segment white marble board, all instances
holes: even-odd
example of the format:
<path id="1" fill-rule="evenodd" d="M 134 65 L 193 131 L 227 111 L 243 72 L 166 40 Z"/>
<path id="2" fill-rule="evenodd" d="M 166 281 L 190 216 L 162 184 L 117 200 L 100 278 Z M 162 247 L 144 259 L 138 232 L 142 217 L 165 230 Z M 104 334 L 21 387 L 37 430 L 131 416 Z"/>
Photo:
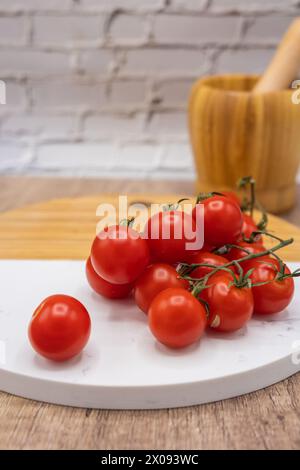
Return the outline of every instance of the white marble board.
<path id="1" fill-rule="evenodd" d="M 181 351 L 172 351 L 157 343 L 148 330 L 146 317 L 135 305 L 132 299 L 124 301 L 108 301 L 92 293 L 85 279 L 84 262 L 72 261 L 0 260 L 0 390 L 24 397 L 64 405 L 94 408 L 123 409 L 150 409 L 194 405 L 229 398 L 257 390 L 284 379 L 300 370 L 300 280 L 293 302 L 287 310 L 276 316 L 252 319 L 248 327 L 234 334 L 207 333 L 200 343 Z M 66 363 L 57 364 L 40 357 L 32 350 L 27 337 L 27 327 L 33 311 L 42 299 L 54 293 L 62 293 L 72 295 L 77 298 L 87 307 L 92 319 L 92 332 L 90 341 L 82 354 Z"/>

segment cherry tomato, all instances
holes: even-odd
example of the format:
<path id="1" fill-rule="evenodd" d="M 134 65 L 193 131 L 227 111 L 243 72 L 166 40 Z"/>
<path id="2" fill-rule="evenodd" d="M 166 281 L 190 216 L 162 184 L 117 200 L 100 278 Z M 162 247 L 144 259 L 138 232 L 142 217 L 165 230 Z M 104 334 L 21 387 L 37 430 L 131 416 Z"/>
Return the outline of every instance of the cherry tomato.
<path id="1" fill-rule="evenodd" d="M 79 354 L 86 345 L 90 335 L 91 325 L 90 317 L 85 307 L 76 299 L 67 295 L 52 295 L 44 300 L 37 308 L 32 316 L 28 331 L 29 338 L 32 346 L 37 353 L 53 361 L 65 361 Z"/>
<path id="2" fill-rule="evenodd" d="M 218 247 L 229 243 L 233 244 L 240 238 L 243 220 L 241 210 L 235 202 L 225 196 L 214 195 L 202 201 L 202 204 L 204 208 L 204 239 L 205 243 Z M 197 204 L 193 210 L 193 216 L 196 218 L 201 204 Z M 201 219 L 200 215 L 197 219 Z"/>
<path id="3" fill-rule="evenodd" d="M 216 247 L 214 247 L 205 243 L 204 243 L 203 247 L 199 250 L 195 252 L 191 252 L 188 257 L 186 262 L 191 264 L 194 263 L 194 259 L 198 259 L 198 254 L 207 253 L 209 253 L 213 251 Z M 195 261 L 196 264 L 198 261 Z M 179 262 L 178 264 L 180 264 Z"/>
<path id="4" fill-rule="evenodd" d="M 148 237 L 149 246 L 152 260 L 158 262 L 163 262 L 171 264 L 174 264 L 178 262 L 185 262 L 193 251 L 197 251 L 195 247 L 192 251 L 188 245 L 189 244 L 195 243 L 196 235 L 196 223 L 190 214 L 177 210 L 169 210 L 171 211 L 160 212 L 152 216 L 147 222 L 145 229 L 145 237 Z"/>
<path id="5" fill-rule="evenodd" d="M 206 310 L 199 300 L 194 297 L 190 292 L 181 288 L 169 288 L 159 293 L 152 302 L 149 309 L 148 316 L 150 330 L 158 341 L 171 348 L 180 348 L 185 347 L 199 340 L 203 334 L 207 323 L 206 314 Z"/>
<path id="6" fill-rule="evenodd" d="M 240 199 L 238 195 L 233 191 L 222 191 L 222 194 L 229 198 L 230 199 L 234 202 L 240 207 Z"/>
<path id="7" fill-rule="evenodd" d="M 133 284 L 113 284 L 106 281 L 97 274 L 92 265 L 90 257 L 89 257 L 86 263 L 86 276 L 90 286 L 97 293 L 107 298 L 112 299 L 120 299 L 128 297 L 133 288 Z"/>
<path id="8" fill-rule="evenodd" d="M 222 266 L 227 263 L 228 263 L 228 259 L 222 256 L 213 253 L 202 251 L 197 252 L 190 261 L 191 264 L 210 264 L 215 267 Z M 202 278 L 207 274 L 212 271 L 213 268 L 207 267 L 198 267 L 193 270 L 190 274 L 191 277 L 196 278 Z M 234 267 L 230 267 L 231 270 L 234 271 Z"/>
<path id="9" fill-rule="evenodd" d="M 277 279 L 277 275 L 280 268 L 279 261 L 268 256 L 263 256 L 263 257 L 247 261 L 245 265 L 246 270 L 253 269 L 254 270 L 250 277 L 252 284 L 268 282 L 266 284 L 252 287 L 254 302 L 254 312 L 257 314 L 266 315 L 279 313 L 287 307 L 293 298 L 294 290 L 294 282 L 293 278 Z M 290 274 L 289 268 L 285 266 L 285 274 Z"/>
<path id="10" fill-rule="evenodd" d="M 226 257 L 231 261 L 239 259 L 245 257 L 249 254 L 253 254 L 260 253 L 266 250 L 266 249 L 263 245 L 256 243 L 249 243 L 241 241 L 235 244 L 241 248 L 231 248 L 229 252 L 227 254 L 226 252 Z M 248 253 L 244 250 L 246 249 L 249 253 Z"/>
<path id="11" fill-rule="evenodd" d="M 150 305 L 155 296 L 163 290 L 173 287 L 176 288 L 183 288 L 188 289 L 189 285 L 187 281 L 180 279 L 178 273 L 174 267 L 167 264 L 157 263 L 148 267 L 136 281 L 134 292 L 135 300 L 138 306 L 144 313 L 148 313 Z"/>
<path id="12" fill-rule="evenodd" d="M 91 252 L 91 262 L 97 274 L 105 280 L 111 283 L 120 284 L 129 284 L 135 281 L 148 265 L 150 258 L 147 240 L 143 239 L 136 231 L 129 227 L 125 226 L 112 226 L 107 228 L 97 235 L 92 245 Z"/>
<path id="13" fill-rule="evenodd" d="M 255 222 L 251 216 L 247 214 L 243 213 L 243 218 L 242 233 L 247 239 L 251 237 L 252 233 L 258 231 L 258 228 Z M 262 244 L 263 240 L 261 234 L 256 237 L 255 243 L 258 243 Z"/>
<path id="14" fill-rule="evenodd" d="M 245 287 L 237 287 L 232 284 L 233 279 L 229 272 L 218 272 L 209 278 L 208 288 L 202 291 L 201 298 L 205 300 L 208 303 L 210 312 L 208 321 L 210 327 L 218 331 L 225 332 L 233 332 L 243 327 L 250 319 L 252 317 L 254 304 L 251 288 Z"/>

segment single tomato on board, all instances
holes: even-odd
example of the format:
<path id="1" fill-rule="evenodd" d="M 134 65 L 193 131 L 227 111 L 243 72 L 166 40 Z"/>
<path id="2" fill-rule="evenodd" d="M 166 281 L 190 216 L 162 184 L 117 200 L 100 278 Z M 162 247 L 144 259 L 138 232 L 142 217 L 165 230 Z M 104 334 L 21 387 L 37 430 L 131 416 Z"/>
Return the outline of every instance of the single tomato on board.
<path id="1" fill-rule="evenodd" d="M 75 356 L 81 352 L 87 343 L 90 335 L 91 325 L 90 317 L 86 309 L 81 302 L 71 296 L 65 295 L 52 295 L 44 300 L 36 309 L 29 324 L 28 333 L 31 344 L 37 353 L 53 361 L 65 361 Z"/>

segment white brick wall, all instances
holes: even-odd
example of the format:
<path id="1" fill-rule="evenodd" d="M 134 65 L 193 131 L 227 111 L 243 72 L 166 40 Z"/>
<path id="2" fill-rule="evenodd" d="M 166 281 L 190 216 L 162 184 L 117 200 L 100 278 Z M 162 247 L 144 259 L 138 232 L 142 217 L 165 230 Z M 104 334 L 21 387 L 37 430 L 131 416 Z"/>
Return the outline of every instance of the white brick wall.
<path id="1" fill-rule="evenodd" d="M 158 11 L 165 6 L 165 0 L 79 0 L 79 9 L 87 10 L 89 9 L 95 11 L 109 11 L 119 9 L 125 9 L 136 11 L 147 12 Z"/>
<path id="2" fill-rule="evenodd" d="M 104 26 L 105 16 L 103 15 L 70 15 L 60 15 L 56 13 L 51 15 L 36 15 L 33 19 L 33 44 L 38 47 L 46 46 L 60 48 L 68 48 L 85 47 L 97 45 L 97 42 L 104 38 Z"/>
<path id="3" fill-rule="evenodd" d="M 300 15 L 300 0 L 0 0 L 0 78 L 7 84 L 7 105 L 0 105 L 0 173 L 35 174 L 55 174 L 193 179 L 193 164 L 188 140 L 186 106 L 190 88 L 194 80 L 207 73 L 241 72 L 252 73 L 262 72 L 267 65 L 279 40 L 293 18 Z"/>
<path id="4" fill-rule="evenodd" d="M 165 15 L 161 14 L 156 17 L 154 23 L 154 39 L 155 43 L 173 45 L 177 44 L 182 45 L 201 45 L 212 44 L 216 45 L 225 43 L 228 44 L 236 43 L 239 38 L 239 34 L 240 18 L 235 16 L 213 17 L 209 16 L 179 15 Z"/>
<path id="5" fill-rule="evenodd" d="M 274 53 L 274 49 L 258 49 L 251 48 L 243 50 L 238 49 L 234 50 L 225 50 L 216 60 L 215 70 L 221 70 L 226 73 L 234 73 L 245 72 L 250 74 L 253 73 L 261 73 L 265 69 Z M 243 65 L 241 68 L 241 63 Z"/>
<path id="6" fill-rule="evenodd" d="M 50 80 L 32 80 L 28 83 L 31 93 L 31 112 L 36 109 L 46 109 L 59 112 L 62 111 L 67 111 L 75 113 L 81 111 L 97 110 L 103 107 L 107 101 L 106 94 L 106 90 L 107 84 L 104 82 L 92 80 L 79 76 L 80 77 L 57 78 Z"/>
<path id="7" fill-rule="evenodd" d="M 31 12 L 35 13 L 37 11 L 60 11 L 69 10 L 72 6 L 72 0 L 11 0 L 1 0 L 0 7 L 2 11 L 7 12 Z"/>
<path id="8" fill-rule="evenodd" d="M 131 45 L 137 45 L 146 44 L 148 39 L 150 30 L 149 23 L 146 16 L 141 14 L 139 15 L 130 14 L 126 14 L 118 13 L 120 14 L 115 14 L 112 18 L 110 26 L 108 33 L 108 38 L 112 44 Z"/>
<path id="9" fill-rule="evenodd" d="M 11 76 L 18 78 L 22 77 L 39 76 L 43 76 L 49 81 L 49 75 L 53 76 L 67 74 L 70 72 L 70 55 L 60 52 L 45 51 L 29 49 L 11 48 L 2 48 L 0 51 L 0 60 L 2 77 Z"/>
<path id="10" fill-rule="evenodd" d="M 124 65 L 120 67 L 120 73 L 126 74 L 131 76 L 138 75 L 157 77 L 162 75 L 173 76 L 196 76 L 204 72 L 205 72 L 206 56 L 205 52 L 197 50 L 180 48 L 174 49 L 163 47 L 158 48 L 152 48 L 132 49 L 127 51 L 125 63 Z"/>
<path id="11" fill-rule="evenodd" d="M 108 139 L 113 141 L 127 139 L 134 139 L 138 140 L 139 136 L 143 135 L 145 129 L 146 117 L 146 113 L 125 114 L 108 113 L 102 112 L 104 113 L 85 116 L 84 125 L 84 137 L 87 141 L 91 140 Z"/>
<path id="12" fill-rule="evenodd" d="M 110 87 L 109 100 L 111 108 L 117 108 L 115 109 L 126 107 L 130 109 L 148 108 L 147 103 L 147 85 L 146 80 L 142 79 L 117 79 L 113 81 Z"/>
<path id="13" fill-rule="evenodd" d="M 26 44 L 26 34 L 28 26 L 26 19 L 21 17 L 0 17 L 0 46 L 10 45 L 17 46 L 21 46 Z"/>

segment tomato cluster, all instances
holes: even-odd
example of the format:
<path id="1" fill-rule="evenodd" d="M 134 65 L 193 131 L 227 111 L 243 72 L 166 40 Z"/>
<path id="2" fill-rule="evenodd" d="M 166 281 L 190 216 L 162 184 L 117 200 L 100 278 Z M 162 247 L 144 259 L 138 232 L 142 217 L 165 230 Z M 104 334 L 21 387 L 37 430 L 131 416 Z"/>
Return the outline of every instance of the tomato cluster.
<path id="1" fill-rule="evenodd" d="M 142 234 L 132 228 L 132 221 L 106 228 L 96 236 L 91 248 L 91 253 L 86 263 L 86 276 L 89 284 L 96 293 L 109 299 L 121 299 L 132 295 L 139 309 L 146 314 L 150 330 L 158 341 L 171 348 L 182 348 L 198 341 L 207 329 L 223 332 L 232 332 L 244 327 L 254 314 L 265 315 L 278 313 L 288 306 L 293 296 L 294 288 L 293 274 L 274 252 L 289 242 L 275 238 L 279 243 L 268 251 L 263 245 L 263 238 L 251 213 L 241 211 L 238 198 L 234 193 L 211 193 L 199 196 L 191 214 L 171 206 L 149 218 Z M 57 298 L 49 298 L 36 310 L 29 328 L 29 334 L 33 347 L 44 356 L 56 360 L 66 360 L 81 351 L 88 339 L 90 328 L 89 316 L 84 307 L 74 299 L 61 296 Z M 200 250 L 194 243 L 199 229 L 204 233 L 204 244 Z"/>
<path id="2" fill-rule="evenodd" d="M 172 348 L 185 347 L 199 340 L 207 328 L 225 332 L 235 331 L 245 326 L 254 313 L 262 315 L 277 313 L 283 310 L 291 301 L 293 294 L 293 280 L 286 265 L 282 270 L 279 262 L 263 245 L 263 239 L 252 216 L 241 210 L 238 197 L 233 193 L 224 194 L 212 193 L 201 196 L 190 215 L 172 206 L 167 210 L 157 213 L 148 220 L 143 234 L 136 234 L 133 241 L 131 227 L 122 228 L 122 232 L 128 234 L 120 241 L 115 238 L 105 237 L 103 232 L 96 237 L 86 267 L 88 281 L 95 291 L 108 298 L 120 298 L 128 296 L 132 290 L 135 303 L 148 317 L 149 328 L 158 341 Z M 197 213 L 201 210 L 204 217 L 199 219 L 204 229 L 204 246 L 200 249 L 187 248 L 189 243 L 195 240 L 198 228 Z M 121 227 L 112 227 L 112 231 L 116 234 Z"/>

